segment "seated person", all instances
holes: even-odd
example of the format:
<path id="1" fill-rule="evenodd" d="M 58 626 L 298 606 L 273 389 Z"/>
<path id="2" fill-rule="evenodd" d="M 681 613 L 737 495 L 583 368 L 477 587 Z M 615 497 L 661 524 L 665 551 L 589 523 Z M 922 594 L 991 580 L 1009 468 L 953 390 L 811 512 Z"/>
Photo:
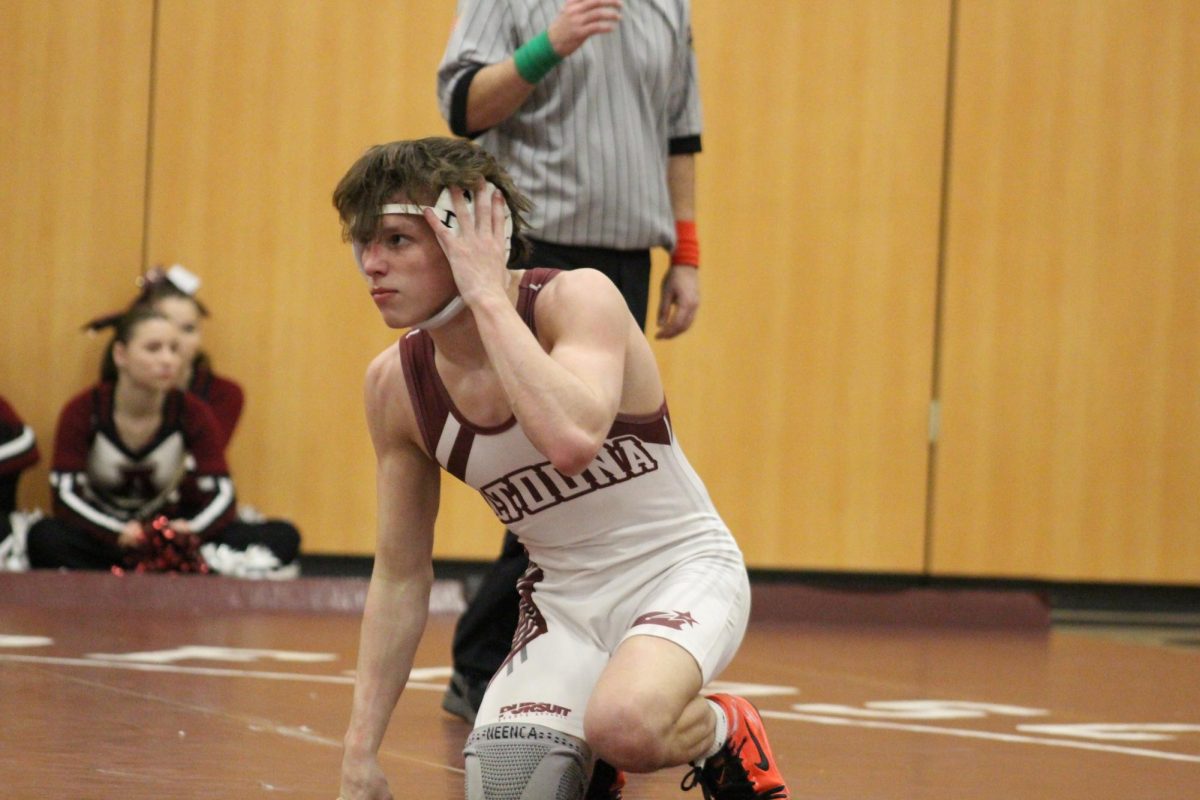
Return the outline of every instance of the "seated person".
<path id="1" fill-rule="evenodd" d="M 175 265 L 165 271 L 160 268 L 151 269 L 141 280 L 142 290 L 135 303 L 150 305 L 174 323 L 180 332 L 180 351 L 183 363 L 177 384 L 179 388 L 189 391 L 207 403 L 213 411 L 225 435 L 226 444 L 231 440 L 240 418 L 244 404 L 244 391 L 238 383 L 213 371 L 210 357 L 202 348 L 203 321 L 209 316 L 208 308 L 194 295 L 200 284 L 199 279 L 180 265 Z"/>
<path id="2" fill-rule="evenodd" d="M 176 388 L 181 361 L 178 329 L 166 317 L 148 306 L 137 306 L 119 318 L 101 370 L 101 382 L 74 397 L 60 414 L 51 469 L 54 516 L 37 522 L 28 532 L 29 563 L 36 568 L 106 569 L 132 565 L 147 542 L 151 519 L 166 517 L 177 535 L 194 538 L 205 547 L 223 545 L 243 552 L 255 547 L 277 567 L 294 563 L 300 542 L 293 529 L 247 525 L 235 519 L 235 490 L 222 453 L 225 438 L 210 408 L 197 398 Z"/>
<path id="3" fill-rule="evenodd" d="M 39 461 L 39 452 L 33 430 L 23 422 L 12 407 L 4 398 L 0 396 L 0 571 L 26 569 L 24 529 L 30 516 L 18 513 L 16 509 L 18 482 L 23 471 Z"/>
<path id="4" fill-rule="evenodd" d="M 213 371 L 211 358 L 202 348 L 203 321 L 210 316 L 208 309 L 196 296 L 201 280 L 181 265 L 177 264 L 167 269 L 156 266 L 139 279 L 140 291 L 131 305 L 148 305 L 169 319 L 178 328 L 182 364 L 176 386 L 203 400 L 211 409 L 222 432 L 224 446 L 228 445 L 237 427 L 244 405 L 244 391 L 238 383 Z M 217 547 L 211 564 L 217 572 L 245 577 L 289 578 L 298 574 L 298 560 L 283 569 L 266 567 L 260 558 L 246 558 L 243 551 Z M 287 529 L 299 539 L 300 534 L 293 523 L 287 520 L 265 517 L 255 508 L 242 503 L 237 512 L 240 520 L 250 526 L 261 525 L 276 529 Z M 111 324 L 118 314 L 100 318 L 88 324 L 93 331 Z"/>

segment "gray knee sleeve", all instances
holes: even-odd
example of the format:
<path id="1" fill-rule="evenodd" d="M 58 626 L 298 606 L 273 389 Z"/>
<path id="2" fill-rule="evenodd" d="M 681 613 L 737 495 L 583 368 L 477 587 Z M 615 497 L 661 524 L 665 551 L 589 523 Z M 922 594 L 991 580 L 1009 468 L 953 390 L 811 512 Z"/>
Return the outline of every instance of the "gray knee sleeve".
<path id="1" fill-rule="evenodd" d="M 544 726 L 520 723 L 500 723 L 481 727 L 473 731 L 464 750 L 467 800 L 580 800 L 584 797 L 591 760 L 590 748 L 582 740 Z"/>

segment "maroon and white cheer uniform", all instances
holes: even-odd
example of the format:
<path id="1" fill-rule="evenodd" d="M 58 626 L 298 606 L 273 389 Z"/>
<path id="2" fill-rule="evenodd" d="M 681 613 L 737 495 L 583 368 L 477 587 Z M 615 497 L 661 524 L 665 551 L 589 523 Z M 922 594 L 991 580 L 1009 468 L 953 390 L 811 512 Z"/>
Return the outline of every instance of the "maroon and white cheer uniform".
<path id="1" fill-rule="evenodd" d="M 223 434 L 209 408 L 196 397 L 178 390 L 169 391 L 164 402 L 161 426 L 148 443 L 134 451 L 121 442 L 113 418 L 113 383 L 102 383 L 77 395 L 62 409 L 57 430 L 51 476 L 56 517 L 103 539 L 118 534 L 129 520 L 145 521 L 156 515 L 187 519 L 194 533 L 209 539 L 233 518 L 236 505 L 234 487 L 223 456 Z"/>

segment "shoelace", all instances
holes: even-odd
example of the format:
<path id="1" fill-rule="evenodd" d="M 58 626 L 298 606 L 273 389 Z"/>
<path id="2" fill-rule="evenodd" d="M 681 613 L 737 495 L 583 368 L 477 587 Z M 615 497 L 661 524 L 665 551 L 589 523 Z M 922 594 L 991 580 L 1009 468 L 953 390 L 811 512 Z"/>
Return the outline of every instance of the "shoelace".
<path id="1" fill-rule="evenodd" d="M 680 785 L 681 790 L 688 791 L 699 785 L 705 800 L 785 800 L 786 796 L 785 790 L 783 786 L 773 787 L 757 793 L 742 762 L 740 755 L 746 742 L 744 738 L 734 750 L 726 746 L 720 754 L 721 758 L 714 770 L 721 769 L 721 776 L 709 776 L 703 766 L 694 766 L 684 777 Z"/>
<path id="2" fill-rule="evenodd" d="M 712 796 L 709 791 L 708 786 L 703 773 L 703 768 L 699 766 L 693 766 L 684 776 L 679 787 L 684 791 L 689 791 L 697 786 L 701 788 L 703 796 L 705 800 L 712 800 Z"/>
<path id="3" fill-rule="evenodd" d="M 681 783 L 681 789 L 686 791 L 699 785 L 706 800 L 755 800 L 759 797 L 741 765 L 740 760 L 736 760 L 731 763 L 722 762 L 723 769 L 719 776 L 708 774 L 704 767 L 694 767 Z M 731 769 L 734 763 L 738 767 Z M 690 776 L 691 782 L 687 783 Z"/>

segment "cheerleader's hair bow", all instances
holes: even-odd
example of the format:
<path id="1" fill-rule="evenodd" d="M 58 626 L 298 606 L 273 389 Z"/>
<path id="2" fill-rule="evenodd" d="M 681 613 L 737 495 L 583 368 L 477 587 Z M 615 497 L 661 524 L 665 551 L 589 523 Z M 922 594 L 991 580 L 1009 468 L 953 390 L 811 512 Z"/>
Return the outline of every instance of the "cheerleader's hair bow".
<path id="1" fill-rule="evenodd" d="M 157 264 L 136 279 L 136 284 L 139 290 L 138 294 L 126 308 L 94 318 L 83 326 L 84 331 L 95 333 L 116 325 L 124 315 L 137 306 L 155 302 L 164 296 L 175 295 L 182 295 L 192 299 L 203 317 L 209 316 L 208 310 L 195 296 L 201 284 L 201 279 L 181 264 L 177 263 L 167 268 Z"/>
<path id="2" fill-rule="evenodd" d="M 149 270 L 137 280 L 137 285 L 143 290 L 139 300 L 146 298 L 155 285 L 165 281 L 169 283 L 184 294 L 194 297 L 201 284 L 200 278 L 181 264 L 176 263 L 165 270 L 161 265 L 157 265 Z"/>

